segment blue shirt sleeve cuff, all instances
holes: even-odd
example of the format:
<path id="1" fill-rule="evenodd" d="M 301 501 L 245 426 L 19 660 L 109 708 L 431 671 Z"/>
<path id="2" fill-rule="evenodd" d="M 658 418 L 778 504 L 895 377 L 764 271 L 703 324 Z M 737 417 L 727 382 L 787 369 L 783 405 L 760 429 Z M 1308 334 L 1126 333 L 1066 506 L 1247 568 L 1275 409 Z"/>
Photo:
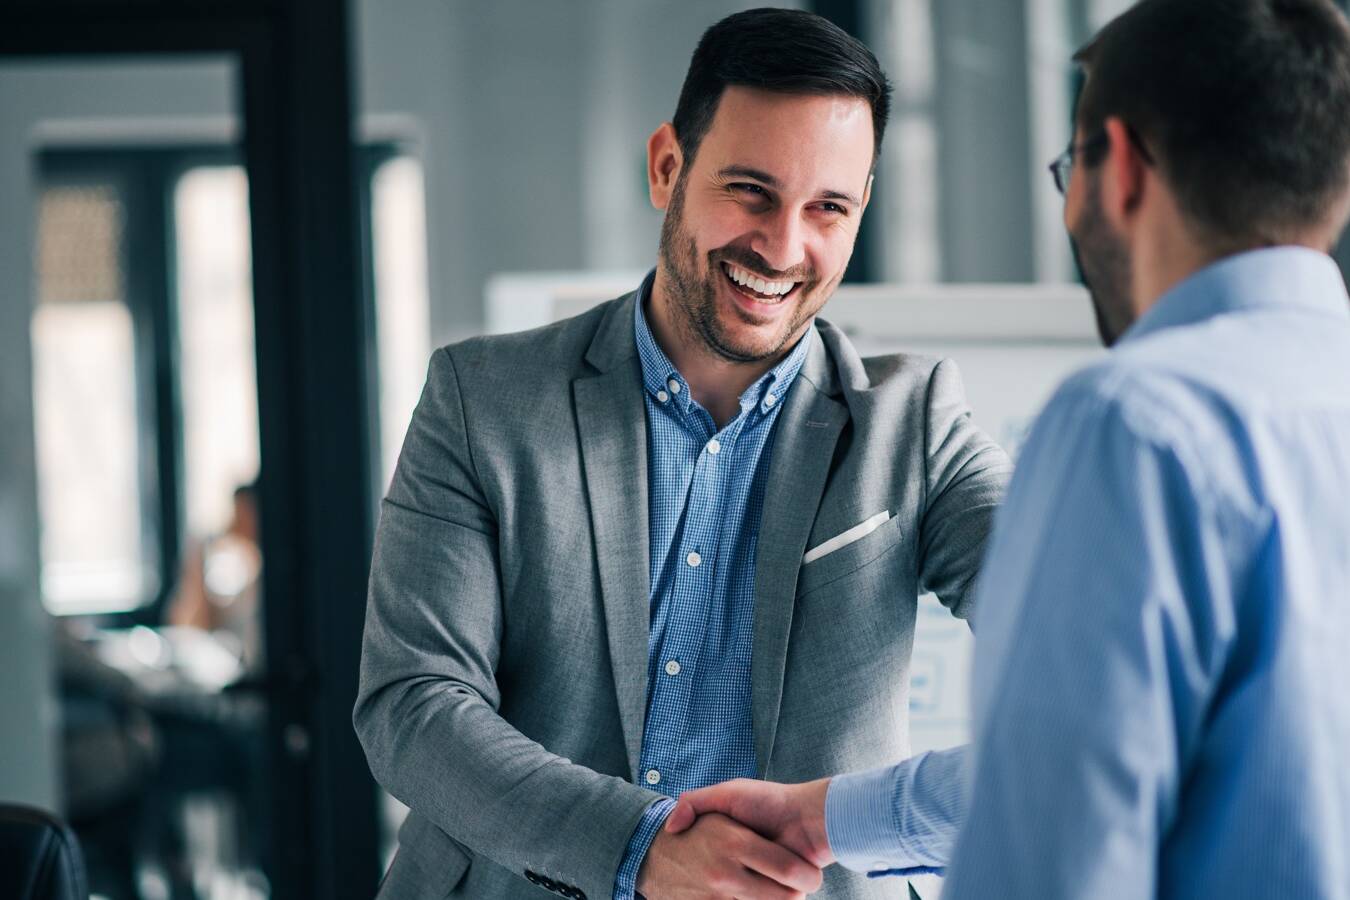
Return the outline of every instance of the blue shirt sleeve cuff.
<path id="1" fill-rule="evenodd" d="M 827 836 L 833 853 L 844 867 L 870 873 L 891 870 L 935 869 L 947 866 L 968 807 L 968 768 L 970 764 L 970 745 L 923 753 L 890 767 L 833 778 L 827 793 L 826 814 Z"/>
<path id="2" fill-rule="evenodd" d="M 845 868 L 861 872 L 895 868 L 901 841 L 892 810 L 892 799 L 898 766 L 832 777 L 827 791 L 826 806 L 826 829 L 830 848 L 837 861 Z"/>
<path id="3" fill-rule="evenodd" d="M 655 837 L 677 804 L 674 799 L 662 799 L 655 802 L 646 809 L 630 839 L 616 877 L 614 900 L 633 900 L 636 889 L 636 881 L 647 852 Z"/>

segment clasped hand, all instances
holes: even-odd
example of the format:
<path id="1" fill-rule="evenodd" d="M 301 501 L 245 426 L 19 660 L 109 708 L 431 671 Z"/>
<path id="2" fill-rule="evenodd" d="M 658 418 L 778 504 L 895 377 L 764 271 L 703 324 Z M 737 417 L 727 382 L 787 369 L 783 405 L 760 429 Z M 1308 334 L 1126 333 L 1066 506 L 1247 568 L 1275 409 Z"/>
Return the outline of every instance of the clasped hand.
<path id="1" fill-rule="evenodd" d="M 739 779 L 683 794 L 650 847 L 638 877 L 638 891 L 649 900 L 684 900 L 690 898 L 736 898 L 740 900 L 788 900 L 802 897 L 821 888 L 823 868 L 833 862 L 825 830 L 824 809 L 828 779 L 794 785 Z"/>

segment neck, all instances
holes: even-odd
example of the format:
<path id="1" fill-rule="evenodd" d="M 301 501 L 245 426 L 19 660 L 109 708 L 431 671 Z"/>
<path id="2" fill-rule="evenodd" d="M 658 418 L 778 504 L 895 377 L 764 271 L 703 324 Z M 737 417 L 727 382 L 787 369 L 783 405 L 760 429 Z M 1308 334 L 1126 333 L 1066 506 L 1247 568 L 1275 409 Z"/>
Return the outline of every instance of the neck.
<path id="1" fill-rule="evenodd" d="M 658 266 L 651 292 L 650 302 L 644 311 L 655 340 L 689 385 L 692 398 L 710 413 L 719 430 L 740 413 L 739 399 L 746 389 L 783 359 L 791 347 L 769 359 L 747 362 L 729 360 L 713 351 L 690 323 L 674 309 L 663 267 Z"/>
<path id="2" fill-rule="evenodd" d="M 1139 251 L 1133 255 L 1133 311 L 1135 320 L 1149 311 L 1160 298 L 1175 286 L 1200 270 L 1225 257 L 1261 246 L 1205 240 L 1176 215 L 1165 227 L 1154 226 L 1141 229 L 1141 234 L 1155 236 L 1141 244 Z"/>

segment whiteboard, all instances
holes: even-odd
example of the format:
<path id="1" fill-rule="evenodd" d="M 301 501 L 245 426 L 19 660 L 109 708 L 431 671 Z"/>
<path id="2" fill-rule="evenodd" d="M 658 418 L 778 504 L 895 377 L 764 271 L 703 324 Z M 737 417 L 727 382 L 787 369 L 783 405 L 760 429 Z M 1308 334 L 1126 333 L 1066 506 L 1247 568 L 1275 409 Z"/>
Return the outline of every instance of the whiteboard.
<path id="1" fill-rule="evenodd" d="M 1033 419 L 1061 380 L 1103 354 L 1089 300 L 1082 286 L 1051 284 L 959 285 L 842 285 L 820 315 L 842 329 L 864 356 L 902 351 L 952 357 L 962 373 L 975 421 L 1015 458 Z M 914 753 L 962 744 L 969 736 L 969 670 L 973 640 L 965 623 L 955 619 L 931 595 L 921 598 L 912 660 L 909 708 L 912 749 Z M 645 275 L 644 271 L 604 273 L 543 273 L 498 275 L 489 281 L 486 293 L 486 319 L 490 333 L 532 328 L 569 317 L 637 288 Z"/>

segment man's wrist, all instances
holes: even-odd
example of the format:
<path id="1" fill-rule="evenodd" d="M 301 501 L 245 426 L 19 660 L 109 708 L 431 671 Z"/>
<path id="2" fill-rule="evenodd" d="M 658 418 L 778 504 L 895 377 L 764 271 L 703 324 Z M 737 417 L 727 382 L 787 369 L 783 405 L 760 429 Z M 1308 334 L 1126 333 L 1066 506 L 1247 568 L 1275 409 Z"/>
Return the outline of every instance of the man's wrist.
<path id="1" fill-rule="evenodd" d="M 799 854 L 822 869 L 836 861 L 828 839 L 827 822 L 827 801 L 832 779 L 828 777 L 796 785 L 792 789 L 796 795 L 796 802 L 801 811 L 799 823 L 808 852 Z"/>
<path id="2" fill-rule="evenodd" d="M 634 900 L 638 876 L 650 846 L 676 805 L 676 800 L 665 798 L 653 802 L 644 812 L 630 839 L 616 877 L 614 900 Z"/>

